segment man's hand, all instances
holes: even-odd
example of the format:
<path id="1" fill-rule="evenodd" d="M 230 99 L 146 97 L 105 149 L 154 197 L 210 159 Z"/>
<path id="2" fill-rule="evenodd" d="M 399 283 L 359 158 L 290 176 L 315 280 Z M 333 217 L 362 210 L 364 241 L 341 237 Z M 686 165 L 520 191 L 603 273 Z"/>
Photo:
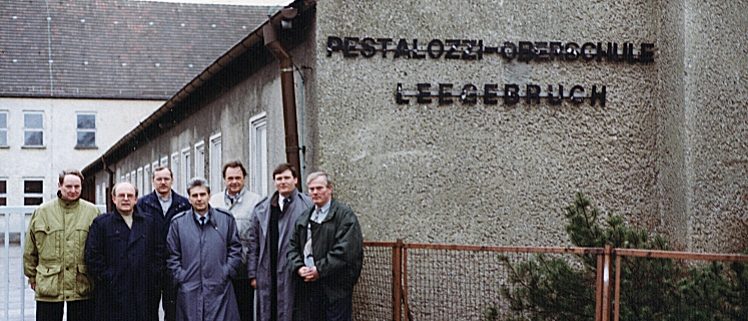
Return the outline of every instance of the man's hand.
<path id="1" fill-rule="evenodd" d="M 303 266 L 305 267 L 301 267 L 298 271 L 299 276 L 303 278 L 305 282 L 311 282 L 315 281 L 319 278 L 319 274 L 316 268 L 317 267 L 309 267 Z"/>
<path id="2" fill-rule="evenodd" d="M 30 283 L 30 285 L 31 289 L 35 291 L 36 285 L 36 283 Z"/>
<path id="3" fill-rule="evenodd" d="M 257 287 L 257 285 L 256 278 L 252 278 L 250 281 L 250 284 L 252 288 L 256 289 Z"/>

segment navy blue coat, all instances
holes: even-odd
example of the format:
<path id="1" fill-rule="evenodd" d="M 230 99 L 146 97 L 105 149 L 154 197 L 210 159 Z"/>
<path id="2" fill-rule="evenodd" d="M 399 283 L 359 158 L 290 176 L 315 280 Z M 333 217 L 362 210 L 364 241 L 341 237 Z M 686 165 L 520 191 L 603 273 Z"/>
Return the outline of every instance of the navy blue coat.
<path id="1" fill-rule="evenodd" d="M 156 191 L 143 196 L 138 201 L 136 205 L 137 211 L 151 218 L 158 231 L 161 241 L 165 244 L 171 220 L 177 214 L 191 209 L 191 206 L 186 198 L 178 194 L 172 190 L 171 192 L 172 198 L 172 202 L 164 216 L 164 214 Z M 162 285 L 166 286 L 171 279 L 169 274 L 165 269 L 161 279 Z M 166 257 L 168 257 L 168 252 L 164 246 L 163 258 L 165 263 Z"/>
<path id="2" fill-rule="evenodd" d="M 133 215 L 132 228 L 128 227 L 119 213 L 115 212 L 107 213 L 96 218 L 90 227 L 86 242 L 85 259 L 89 274 L 95 279 L 95 320 L 108 320 L 139 321 L 158 320 L 159 280 L 165 269 L 163 254 L 165 247 L 158 234 L 152 220 L 136 211 Z"/>

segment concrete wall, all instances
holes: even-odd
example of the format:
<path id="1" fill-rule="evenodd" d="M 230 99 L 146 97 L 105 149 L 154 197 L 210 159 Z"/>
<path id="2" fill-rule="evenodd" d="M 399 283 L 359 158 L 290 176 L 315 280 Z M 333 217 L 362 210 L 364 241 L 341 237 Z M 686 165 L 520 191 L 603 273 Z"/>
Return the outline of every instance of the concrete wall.
<path id="1" fill-rule="evenodd" d="M 61 170 L 69 168 L 81 169 L 105 151 L 113 144 L 159 106 L 161 102 L 157 101 L 71 99 L 8 98 L 0 98 L 0 111 L 8 111 L 8 148 L 0 148 L 0 178 L 8 179 L 8 206 L 23 206 L 23 194 L 24 180 L 30 178 L 39 178 L 44 180 L 44 202 L 56 196 L 58 175 Z M 76 116 L 77 112 L 92 112 L 96 114 L 96 149 L 76 149 Z M 24 111 L 39 111 L 44 113 L 44 147 L 24 148 Z"/>
<path id="2" fill-rule="evenodd" d="M 250 168 L 250 119 L 265 112 L 267 123 L 267 172 L 261 174 L 267 177 L 267 193 L 274 191 L 270 174 L 276 165 L 286 161 L 281 92 L 280 71 L 276 61 L 263 67 L 238 84 L 227 89 L 174 127 L 151 139 L 149 143 L 140 146 L 124 159 L 111 166 L 119 173 L 115 181 L 119 181 L 122 174 L 136 170 L 164 157 L 188 148 L 192 156 L 192 170 L 186 178 L 180 170 L 174 170 L 175 178 L 175 188 L 180 194 L 185 192 L 184 185 L 187 179 L 194 176 L 196 166 L 204 166 L 205 176 L 209 176 L 210 161 L 209 137 L 220 132 L 222 143 L 222 163 L 232 160 L 241 160 L 250 172 L 249 180 L 255 174 Z M 295 77 L 297 104 L 297 117 L 302 128 L 304 109 L 309 103 L 309 80 L 312 76 L 312 70 L 304 67 L 311 64 L 309 54 L 313 49 L 311 40 L 291 51 L 296 66 Z M 194 145 L 201 141 L 205 143 L 206 162 L 202 164 L 194 164 Z M 211 182 L 212 192 L 221 191 L 223 181 Z M 103 173 L 98 173 L 96 183 L 100 184 L 108 179 Z M 170 159 L 168 166 L 181 168 L 182 164 L 172 164 Z M 307 133 L 300 127 L 299 132 L 306 137 Z M 151 192 L 150 188 L 146 188 L 144 193 Z"/>
<path id="3" fill-rule="evenodd" d="M 337 180 L 336 195 L 359 213 L 367 239 L 519 245 L 569 245 L 564 229 L 563 207 L 569 204 L 577 190 L 588 194 L 602 210 L 621 214 L 633 223 L 669 234 L 678 248 L 734 250 L 745 245 L 746 224 L 736 217 L 747 210 L 746 200 L 746 57 L 737 44 L 746 39 L 746 2 L 697 1 L 558 1 L 345 1 L 319 1 L 318 12 L 315 110 L 310 118 L 315 136 L 314 165 L 332 172 Z M 620 42 L 655 43 L 655 61 L 651 64 L 552 61 L 528 63 L 504 60 L 495 54 L 476 61 L 434 59 L 381 58 L 344 58 L 340 52 L 326 57 L 327 36 L 420 39 L 481 39 L 494 47 L 505 41 Z M 563 103 L 559 108 L 548 103 L 508 105 L 418 104 L 413 97 L 408 105 L 397 105 L 394 97 L 397 82 L 413 89 L 417 83 L 443 83 L 457 84 L 514 83 L 520 84 L 607 85 L 606 107 Z"/>

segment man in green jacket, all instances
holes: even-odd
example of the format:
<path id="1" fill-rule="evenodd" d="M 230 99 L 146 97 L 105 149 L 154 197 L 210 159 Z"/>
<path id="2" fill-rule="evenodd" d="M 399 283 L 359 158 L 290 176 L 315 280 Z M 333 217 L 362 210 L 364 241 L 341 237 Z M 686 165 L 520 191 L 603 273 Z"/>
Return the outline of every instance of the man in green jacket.
<path id="1" fill-rule="evenodd" d="M 93 302 L 90 297 L 92 285 L 87 273 L 84 258 L 84 249 L 90 225 L 99 212 L 93 204 L 80 199 L 83 176 L 78 170 L 65 170 L 59 176 L 57 199 L 48 201 L 39 206 L 32 215 L 26 236 L 23 256 L 24 274 L 28 277 L 30 286 L 35 292 L 36 304 L 36 320 L 61 321 L 63 316 L 63 305 L 67 302 L 67 320 L 72 321 L 90 320 L 93 316 Z"/>
<path id="2" fill-rule="evenodd" d="M 294 230 L 289 243 L 288 260 L 294 274 L 297 286 L 294 303 L 294 320 L 313 321 L 352 321 L 352 293 L 361 271 L 363 258 L 363 237 L 357 217 L 347 205 L 332 199 L 333 184 L 328 174 L 324 172 L 314 172 L 307 177 L 307 185 L 314 206 L 301 215 L 294 226 Z"/>

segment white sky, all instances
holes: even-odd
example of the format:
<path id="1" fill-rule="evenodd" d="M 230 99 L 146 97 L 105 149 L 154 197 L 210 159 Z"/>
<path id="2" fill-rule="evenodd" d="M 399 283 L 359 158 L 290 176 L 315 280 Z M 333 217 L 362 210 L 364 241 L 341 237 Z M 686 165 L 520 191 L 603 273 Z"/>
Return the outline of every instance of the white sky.
<path id="1" fill-rule="evenodd" d="M 151 1 L 166 2 L 189 3 L 208 3 L 219 4 L 242 5 L 267 5 L 265 6 L 274 5 L 285 5 L 293 1 L 291 0 L 139 0 L 142 1 Z"/>

